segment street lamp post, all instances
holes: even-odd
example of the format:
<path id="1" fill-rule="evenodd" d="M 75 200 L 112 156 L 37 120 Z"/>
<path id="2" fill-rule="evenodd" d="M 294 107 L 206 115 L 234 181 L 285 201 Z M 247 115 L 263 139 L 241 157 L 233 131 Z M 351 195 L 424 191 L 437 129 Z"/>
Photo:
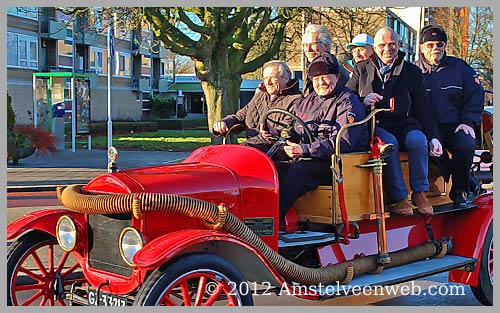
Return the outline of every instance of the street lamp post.
<path id="1" fill-rule="evenodd" d="M 114 55 L 114 30 L 116 14 L 115 12 L 112 16 L 112 20 L 108 29 L 108 65 L 108 74 L 107 81 L 108 93 L 107 97 L 108 102 L 107 111 L 108 116 L 107 127 L 107 144 L 108 150 L 112 145 L 112 113 L 111 109 L 112 97 L 111 92 L 112 78 L 112 74 Z"/>

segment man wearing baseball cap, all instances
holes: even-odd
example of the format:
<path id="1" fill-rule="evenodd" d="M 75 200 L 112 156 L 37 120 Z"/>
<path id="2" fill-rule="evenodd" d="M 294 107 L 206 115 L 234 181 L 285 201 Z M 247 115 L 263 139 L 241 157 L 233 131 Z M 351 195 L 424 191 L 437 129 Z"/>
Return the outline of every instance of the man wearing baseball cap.
<path id="1" fill-rule="evenodd" d="M 420 56 L 416 64 L 422 71 L 424 84 L 426 91 L 426 99 L 431 106 L 438 124 L 438 130 L 443 147 L 452 153 L 451 163 L 446 152 L 436 161 L 444 177 L 448 181 L 450 173 L 452 178 L 452 186 L 450 195 L 455 207 L 466 207 L 473 199 L 475 195 L 470 191 L 469 180 L 469 174 L 473 159 L 476 144 L 474 128 L 480 123 L 484 104 L 484 91 L 477 74 L 466 62 L 461 59 L 446 55 L 447 35 L 443 28 L 438 25 L 427 25 L 420 32 Z"/>
<path id="2" fill-rule="evenodd" d="M 336 137 L 339 129 L 345 124 L 360 120 L 365 117 L 365 108 L 354 93 L 342 84 L 338 84 L 339 78 L 339 64 L 336 58 L 332 54 L 324 52 L 313 60 L 308 69 L 308 77 L 312 82 L 314 91 L 295 104 L 292 111 L 305 122 L 313 137 L 313 143 L 302 139 L 300 144 L 287 141 L 283 151 L 289 156 L 291 160 L 276 163 L 280 179 L 280 217 L 282 221 L 295 200 L 307 191 L 313 189 L 322 184 L 332 184 L 331 157 L 335 150 Z M 351 128 L 342 134 L 340 152 L 364 151 L 368 150 L 369 137 L 367 124 Z M 299 125 L 295 125 L 297 132 L 303 134 L 304 132 Z"/>
<path id="3" fill-rule="evenodd" d="M 347 45 L 347 49 L 352 53 L 353 59 L 352 58 L 353 63 L 352 67 L 354 67 L 354 64 L 367 59 L 373 55 L 374 51 L 372 46 L 374 42 L 373 38 L 366 34 L 358 34 L 353 38 L 352 42 Z"/>

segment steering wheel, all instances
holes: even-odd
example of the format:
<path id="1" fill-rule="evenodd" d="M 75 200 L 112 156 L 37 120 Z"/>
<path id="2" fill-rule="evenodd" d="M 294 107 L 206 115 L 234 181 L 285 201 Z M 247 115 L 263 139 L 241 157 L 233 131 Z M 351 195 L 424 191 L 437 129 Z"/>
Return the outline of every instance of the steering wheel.
<path id="1" fill-rule="evenodd" d="M 294 114 L 288 111 L 278 108 L 274 108 L 267 111 L 260 119 L 260 123 L 264 125 L 264 130 L 268 131 L 267 121 L 270 120 L 279 125 L 285 127 L 285 128 L 281 133 L 279 138 L 271 138 L 272 141 L 275 141 L 272 147 L 268 150 L 267 154 L 270 158 L 275 154 L 279 147 L 285 145 L 286 141 L 289 137 L 285 135 L 287 130 L 293 130 L 294 128 L 295 122 L 299 123 L 302 127 L 307 138 L 307 142 L 303 143 L 313 143 L 313 137 L 310 130 L 307 126 L 304 121 Z M 269 116 L 276 113 L 283 114 L 293 119 L 291 125 L 287 125 L 270 119 Z M 301 136 L 301 142 L 303 142 L 303 136 Z"/>
<path id="2" fill-rule="evenodd" d="M 246 125 L 245 124 L 237 123 L 230 128 L 225 135 L 223 134 L 221 135 L 224 135 L 223 140 L 223 144 L 233 144 L 233 142 L 231 142 L 231 135 L 237 135 L 246 129 Z M 235 143 L 234 141 L 234 144 L 237 144 L 237 138 Z"/>

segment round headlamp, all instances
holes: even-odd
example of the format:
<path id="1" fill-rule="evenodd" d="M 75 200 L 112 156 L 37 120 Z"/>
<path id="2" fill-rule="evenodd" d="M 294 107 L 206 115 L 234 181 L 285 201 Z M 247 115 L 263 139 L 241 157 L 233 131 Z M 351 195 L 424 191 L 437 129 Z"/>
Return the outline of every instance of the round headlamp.
<path id="1" fill-rule="evenodd" d="M 59 245 L 63 250 L 68 252 L 72 251 L 75 247 L 77 240 L 77 228 L 73 220 L 68 216 L 61 216 L 57 222 L 56 231 L 56 235 Z"/>
<path id="2" fill-rule="evenodd" d="M 143 247 L 144 243 L 142 235 L 135 228 L 131 227 L 126 227 L 121 232 L 119 241 L 120 253 L 124 261 L 130 266 L 134 266 L 132 260 L 135 254 Z"/>

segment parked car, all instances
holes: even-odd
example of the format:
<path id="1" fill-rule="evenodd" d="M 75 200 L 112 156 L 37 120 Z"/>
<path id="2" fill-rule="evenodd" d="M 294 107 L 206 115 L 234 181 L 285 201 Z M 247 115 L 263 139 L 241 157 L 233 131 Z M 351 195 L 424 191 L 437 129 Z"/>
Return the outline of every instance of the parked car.
<path id="1" fill-rule="evenodd" d="M 58 198 L 67 209 L 43 209 L 24 216 L 8 225 L 7 237 L 14 242 L 8 249 L 7 271 L 7 305 L 92 305 L 96 306 L 161 305 L 253 305 L 253 295 L 286 290 L 297 297 L 313 300 L 322 300 L 347 294 L 365 286 L 385 286 L 449 271 L 448 281 L 469 285 L 480 303 L 491 305 L 493 290 L 493 191 L 482 194 L 467 208 L 455 209 L 447 195 L 449 187 L 440 176 L 435 182 L 441 192 L 429 198 L 436 211 L 432 216 L 415 215 L 407 216 L 392 215 L 384 210 L 382 175 L 383 158 L 392 148 L 375 138 L 371 143 L 371 150 L 364 153 L 341 154 L 337 151 L 332 158 L 334 181 L 332 186 L 321 186 L 299 198 L 286 217 L 286 224 L 279 228 L 278 207 L 279 182 L 275 167 L 269 156 L 254 148 L 236 145 L 218 145 L 199 148 L 181 163 L 119 170 L 116 149 L 109 149 L 109 173 L 98 176 L 84 185 L 72 185 L 58 189 Z M 362 122 L 368 122 L 377 109 Z"/>

